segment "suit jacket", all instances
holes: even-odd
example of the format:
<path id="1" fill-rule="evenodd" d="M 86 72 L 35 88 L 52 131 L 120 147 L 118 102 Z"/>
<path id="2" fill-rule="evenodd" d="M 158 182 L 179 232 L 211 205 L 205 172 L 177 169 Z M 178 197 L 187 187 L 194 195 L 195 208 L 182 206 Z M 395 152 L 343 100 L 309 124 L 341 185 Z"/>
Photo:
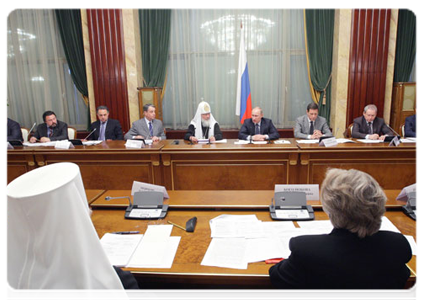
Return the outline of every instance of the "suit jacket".
<path id="1" fill-rule="evenodd" d="M 309 132 L 310 128 L 309 120 L 307 115 L 304 115 L 297 118 L 294 130 L 294 134 L 295 138 L 307 139 L 310 134 Z M 320 116 L 317 116 L 316 120 L 315 120 L 313 125 L 315 130 L 320 130 L 324 136 L 333 136 L 325 118 Z"/>
<path id="2" fill-rule="evenodd" d="M 260 134 L 264 135 L 268 135 L 270 140 L 274 140 L 279 139 L 280 136 L 277 130 L 270 119 L 264 118 L 261 119 Z M 245 120 L 239 132 L 238 137 L 241 140 L 245 140 L 249 137 L 247 136 L 251 136 L 255 135 L 255 126 L 251 118 Z"/>
<path id="3" fill-rule="evenodd" d="M 122 140 L 124 139 L 120 122 L 118 120 L 112 119 L 109 118 L 107 122 L 106 128 L 105 131 L 105 137 L 107 141 L 107 139 L 116 140 Z M 91 124 L 90 131 L 97 129 L 87 138 L 90 140 L 98 140 L 100 133 L 100 121 L 98 120 Z"/>
<path id="4" fill-rule="evenodd" d="M 278 288 L 327 289 L 403 289 L 410 273 L 406 264 L 412 257 L 411 247 L 403 234 L 387 231 L 380 231 L 371 236 L 361 239 L 355 234 L 345 229 L 334 229 L 330 234 L 318 235 L 308 235 L 291 238 L 289 245 L 291 252 L 289 258 L 282 261 L 269 269 L 270 278 L 273 285 Z"/>
<path id="5" fill-rule="evenodd" d="M 22 132 L 19 123 L 9 118 L 7 118 L 7 141 L 16 140 L 23 141 Z"/>
<path id="6" fill-rule="evenodd" d="M 407 117 L 405 120 L 405 137 L 416 137 L 416 115 L 414 115 Z"/>
<path id="7" fill-rule="evenodd" d="M 368 125 L 364 116 L 362 116 L 354 119 L 352 132 L 352 137 L 355 138 L 365 139 L 366 135 L 368 135 L 369 134 Z M 373 133 L 375 133 L 379 135 L 379 136 L 384 135 L 390 134 L 391 130 L 387 127 L 383 119 L 378 117 L 376 117 L 373 122 Z"/>
<path id="8" fill-rule="evenodd" d="M 53 130 L 53 134 L 50 138 L 51 141 L 65 140 L 68 139 L 68 125 L 64 122 L 57 120 L 57 124 L 55 128 Z M 46 123 L 42 123 L 37 126 L 37 129 L 34 135 L 38 140 L 42 137 L 48 137 L 47 132 L 47 127 Z"/>
<path id="9" fill-rule="evenodd" d="M 216 140 L 222 140 L 223 138 L 222 132 L 221 132 L 219 124 L 216 122 L 214 126 L 214 136 Z M 192 136 L 195 136 L 195 129 L 194 125 L 190 124 L 188 128 L 187 132 L 184 137 L 185 140 L 190 140 L 188 139 Z M 205 131 L 206 133 L 207 127 L 202 127 L 202 131 L 204 135 Z M 205 137 L 208 138 L 210 137 Z"/>
<path id="10" fill-rule="evenodd" d="M 151 138 L 149 131 L 148 125 L 147 124 L 145 118 L 143 118 L 133 122 L 131 129 L 125 134 L 124 138 L 125 140 L 130 139 L 134 136 L 140 135 L 144 137 L 145 139 L 150 138 Z M 155 120 L 152 120 L 153 132 L 153 136 L 155 136 L 159 137 L 163 140 L 166 139 L 164 132 L 163 126 L 161 121 L 157 119 L 153 119 Z"/>

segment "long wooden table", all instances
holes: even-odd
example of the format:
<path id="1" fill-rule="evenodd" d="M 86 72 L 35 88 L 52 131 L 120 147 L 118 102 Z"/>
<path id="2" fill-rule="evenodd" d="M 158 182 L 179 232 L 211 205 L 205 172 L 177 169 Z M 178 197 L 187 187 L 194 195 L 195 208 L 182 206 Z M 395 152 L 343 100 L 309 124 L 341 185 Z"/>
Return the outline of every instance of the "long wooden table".
<path id="1" fill-rule="evenodd" d="M 53 147 L 27 147 L 8 150 L 8 182 L 28 171 L 48 164 L 66 161 L 79 164 L 85 188 L 90 189 L 130 189 L 133 181 L 138 181 L 162 185 L 168 190 L 272 190 L 275 184 L 296 184 L 321 183 L 328 168 L 335 167 L 348 169 L 355 168 L 369 173 L 386 189 L 400 189 L 416 182 L 416 144 L 402 144 L 398 147 L 389 147 L 387 143 L 375 144 L 352 143 L 340 144 L 335 147 L 325 147 L 314 144 L 298 144 L 295 139 L 287 139 L 290 144 L 277 144 L 273 143 L 257 145 L 251 144 L 238 145 L 234 139 L 222 144 L 193 144 L 179 139 L 177 145 L 174 140 L 167 140 L 158 142 L 141 149 L 127 149 L 122 141 L 103 142 L 95 146 L 77 146 L 73 149 L 58 150 Z"/>
<path id="2" fill-rule="evenodd" d="M 188 233 L 175 227 L 172 231 L 172 236 L 181 236 L 181 240 L 171 269 L 139 268 L 133 268 L 129 269 L 136 277 L 143 289 L 154 291 L 163 299 L 262 299 L 281 298 L 279 292 L 271 285 L 268 275 L 269 265 L 262 262 L 250 263 L 247 270 L 239 270 L 235 269 L 201 266 L 201 262 L 211 241 L 209 220 L 223 214 L 255 214 L 260 221 L 271 221 L 268 211 L 235 210 L 231 211 L 207 210 L 175 210 L 171 207 L 165 219 L 148 221 L 138 220 L 124 220 L 124 211 L 115 209 L 101 209 L 93 211 L 92 220 L 100 238 L 107 232 L 136 230 L 144 233 L 149 224 L 167 224 L 167 220 L 183 225 L 188 219 L 197 216 L 197 225 L 194 233 Z M 399 211 L 387 211 L 386 215 L 403 234 L 413 235 L 419 245 L 420 239 L 420 223 L 412 220 Z M 411 271 L 411 275 L 402 293 L 402 299 L 419 299 L 418 289 L 420 281 L 420 257 L 414 256 L 408 264 Z M 316 220 L 327 220 L 327 215 L 321 211 L 315 211 Z M 295 299 L 284 295 L 283 299 Z"/>

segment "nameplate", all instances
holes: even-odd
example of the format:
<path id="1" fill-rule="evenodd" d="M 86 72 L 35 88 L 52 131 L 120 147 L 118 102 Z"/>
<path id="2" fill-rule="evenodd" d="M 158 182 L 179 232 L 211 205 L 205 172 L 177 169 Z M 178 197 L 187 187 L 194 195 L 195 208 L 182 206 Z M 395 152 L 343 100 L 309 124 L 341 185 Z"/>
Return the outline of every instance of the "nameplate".
<path id="1" fill-rule="evenodd" d="M 397 136 L 395 136 L 391 141 L 389 145 L 389 146 L 393 146 L 395 147 L 399 145 L 400 143 L 400 142 Z"/>
<path id="2" fill-rule="evenodd" d="M 306 196 L 306 200 L 319 200 L 319 186 L 318 184 L 314 184 L 294 185 L 290 185 L 278 184 L 276 185 L 275 186 L 275 193 L 278 192 L 305 192 Z"/>
<path id="3" fill-rule="evenodd" d="M 7 149 L 14 149 L 14 147 L 9 143 L 11 142 L 7 142 Z"/>
<path id="4" fill-rule="evenodd" d="M 140 149 L 144 147 L 144 145 L 143 141 L 139 140 L 130 140 L 128 139 L 125 144 L 126 148 Z"/>
<path id="5" fill-rule="evenodd" d="M 338 144 L 338 143 L 335 137 L 330 137 L 332 138 L 327 138 L 322 140 L 319 144 L 321 146 L 330 147 L 339 145 Z"/>
<path id="6" fill-rule="evenodd" d="M 131 195 L 133 196 L 136 193 L 134 192 L 149 191 L 153 191 L 162 192 L 163 194 L 164 199 L 169 199 L 169 196 L 164 186 L 156 185 L 142 182 L 134 181 L 132 187 Z"/>
<path id="7" fill-rule="evenodd" d="M 67 140 L 63 140 L 61 141 L 56 141 L 55 144 L 55 149 L 67 149 L 74 148 L 73 144 L 69 141 Z"/>
<path id="8" fill-rule="evenodd" d="M 407 201 L 408 199 L 408 194 L 414 192 L 416 192 L 416 184 L 412 184 L 412 185 L 407 186 L 403 188 L 399 195 L 397 196 L 396 200 L 403 201 Z"/>

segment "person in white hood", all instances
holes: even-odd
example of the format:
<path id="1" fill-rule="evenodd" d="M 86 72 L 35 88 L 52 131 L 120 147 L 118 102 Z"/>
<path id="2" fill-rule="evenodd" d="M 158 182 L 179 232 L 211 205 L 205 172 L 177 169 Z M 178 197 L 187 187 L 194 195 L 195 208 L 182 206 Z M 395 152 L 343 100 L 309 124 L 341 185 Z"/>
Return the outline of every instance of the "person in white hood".
<path id="1" fill-rule="evenodd" d="M 208 139 L 211 141 L 221 140 L 223 137 L 218 123 L 213 116 L 211 112 L 210 105 L 206 102 L 203 101 L 199 103 L 195 116 L 192 120 L 188 128 L 188 130 L 184 138 L 184 139 L 195 143 L 202 139 Z"/>

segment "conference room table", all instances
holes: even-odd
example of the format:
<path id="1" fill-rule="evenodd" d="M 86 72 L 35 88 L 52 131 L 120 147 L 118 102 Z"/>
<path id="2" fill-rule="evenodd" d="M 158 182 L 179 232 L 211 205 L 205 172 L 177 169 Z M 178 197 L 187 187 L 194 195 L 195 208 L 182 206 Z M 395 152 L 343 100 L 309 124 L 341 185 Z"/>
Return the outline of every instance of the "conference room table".
<path id="1" fill-rule="evenodd" d="M 133 180 L 165 186 L 167 190 L 272 190 L 276 184 L 321 184 L 328 168 L 336 167 L 348 169 L 353 168 L 369 173 L 386 189 L 400 189 L 416 182 L 416 143 L 402 143 L 397 147 L 390 147 L 388 143 L 368 144 L 358 142 L 339 144 L 333 147 L 326 147 L 315 144 L 303 144 L 294 139 L 284 139 L 285 143 L 279 144 L 282 140 L 261 144 L 238 144 L 238 140 L 227 139 L 225 143 L 195 144 L 182 140 L 164 140 L 140 149 L 125 148 L 125 141 L 108 141 L 92 146 L 77 146 L 73 149 L 56 149 L 52 147 L 22 147 L 8 150 L 8 182 L 28 171 L 48 164 L 66 161 L 75 163 L 79 165 L 85 188 L 90 189 L 131 189 Z"/>
<path id="2" fill-rule="evenodd" d="M 142 287 L 152 289 L 202 288 L 213 289 L 229 288 L 234 289 L 272 289 L 267 270 L 273 265 L 263 262 L 249 263 L 246 270 L 205 266 L 200 265 L 211 241 L 210 220 L 223 214 L 238 215 L 249 215 L 254 214 L 260 221 L 272 221 L 269 212 L 269 205 L 274 191 L 259 191 L 255 190 L 247 191 L 168 191 L 169 198 L 164 201 L 170 207 L 165 219 L 139 220 L 124 219 L 124 210 L 128 204 L 128 199 L 116 199 L 105 201 L 106 196 L 114 197 L 131 196 L 131 190 L 107 190 L 90 204 L 93 211 L 92 220 L 100 239 L 105 233 L 119 231 L 139 231 L 142 235 L 146 230 L 148 225 L 168 224 L 167 221 L 184 226 L 187 220 L 193 217 L 197 217 L 197 224 L 193 233 L 186 232 L 174 226 L 171 236 L 180 236 L 181 238 L 171 269 L 145 268 L 125 268 L 133 273 Z M 400 190 L 385 190 L 388 199 L 385 216 L 404 234 L 416 237 L 416 227 L 415 222 L 401 211 L 401 207 L 405 202 L 395 200 Z M 328 220 L 327 216 L 322 210 L 320 201 L 307 201 L 315 209 L 315 220 Z M 407 284 L 407 288 L 414 286 L 416 279 L 416 256 L 414 256 L 408 264 L 411 274 Z M 297 221 L 293 224 L 298 227 Z"/>

